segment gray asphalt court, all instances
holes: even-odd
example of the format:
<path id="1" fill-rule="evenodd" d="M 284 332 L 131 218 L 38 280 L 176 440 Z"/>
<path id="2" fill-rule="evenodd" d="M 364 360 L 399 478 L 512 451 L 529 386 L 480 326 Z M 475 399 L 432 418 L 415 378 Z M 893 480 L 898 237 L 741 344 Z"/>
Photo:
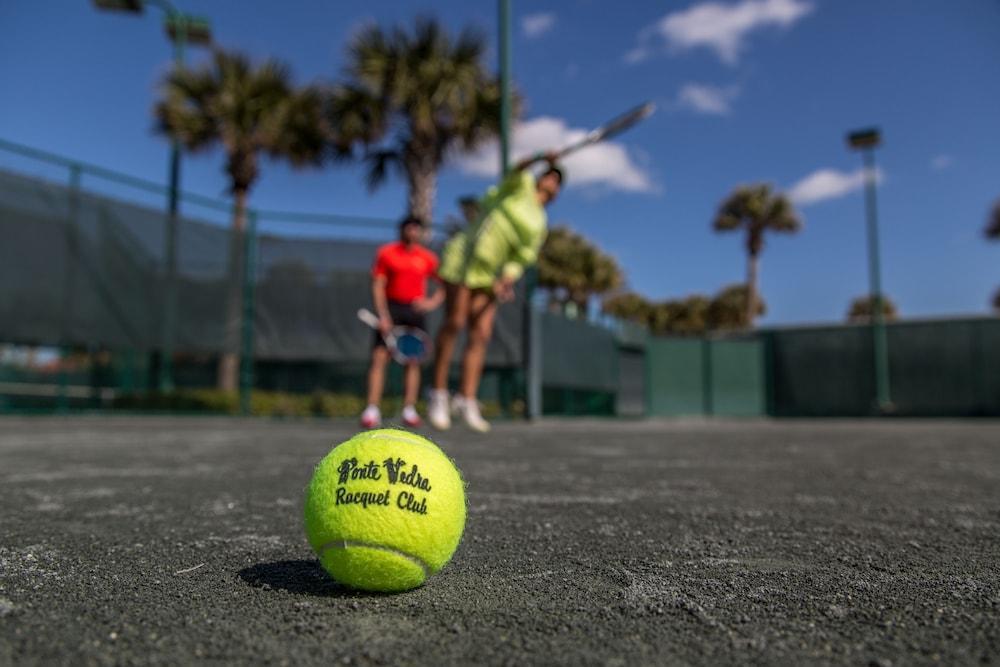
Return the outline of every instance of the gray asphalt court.
<path id="1" fill-rule="evenodd" d="M 344 590 L 320 569 L 305 539 L 301 519 L 303 492 L 316 461 L 356 429 L 347 422 L 96 416 L 0 419 L 0 665 L 85 664 L 490 665 L 826 664 L 830 665 L 1000 664 L 1000 421 L 793 421 L 691 422 L 550 421 L 500 424 L 485 438 L 457 428 L 434 439 L 455 459 L 467 480 L 469 511 L 465 537 L 450 565 L 420 589 L 392 596 Z"/>

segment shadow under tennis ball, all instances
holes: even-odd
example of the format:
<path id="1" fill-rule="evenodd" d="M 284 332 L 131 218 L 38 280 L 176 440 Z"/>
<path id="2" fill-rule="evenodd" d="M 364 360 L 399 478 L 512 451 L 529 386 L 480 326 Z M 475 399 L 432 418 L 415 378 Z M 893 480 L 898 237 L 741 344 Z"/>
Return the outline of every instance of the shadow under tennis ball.
<path id="1" fill-rule="evenodd" d="M 285 560 L 260 563 L 239 571 L 238 576 L 249 585 L 267 590 L 281 590 L 295 594 L 303 594 L 321 597 L 364 597 L 383 596 L 387 594 L 354 590 L 341 585 L 331 578 L 316 560 L 300 560 Z"/>
<path id="2" fill-rule="evenodd" d="M 283 560 L 256 564 L 238 572 L 238 576 L 247 583 L 257 588 L 282 590 L 296 594 L 307 594 L 319 596 L 343 596 L 352 595 L 352 591 L 332 580 L 316 560 Z"/>

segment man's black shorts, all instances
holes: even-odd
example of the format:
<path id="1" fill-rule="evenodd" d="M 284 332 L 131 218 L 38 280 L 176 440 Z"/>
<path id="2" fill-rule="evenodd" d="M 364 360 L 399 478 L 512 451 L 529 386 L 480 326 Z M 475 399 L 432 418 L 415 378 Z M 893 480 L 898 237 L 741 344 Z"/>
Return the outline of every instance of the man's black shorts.
<path id="1" fill-rule="evenodd" d="M 412 303 L 405 303 L 389 300 L 387 306 L 394 326 L 405 326 L 414 327 L 426 331 L 426 323 L 424 313 L 419 312 L 413 307 Z M 373 337 L 373 347 L 384 347 L 385 343 L 380 333 L 376 330 Z"/>

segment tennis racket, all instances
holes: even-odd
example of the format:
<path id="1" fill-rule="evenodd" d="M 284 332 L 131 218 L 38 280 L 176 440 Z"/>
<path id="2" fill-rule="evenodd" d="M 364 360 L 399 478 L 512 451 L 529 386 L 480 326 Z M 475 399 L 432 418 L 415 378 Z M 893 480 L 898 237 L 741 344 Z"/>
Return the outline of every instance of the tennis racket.
<path id="1" fill-rule="evenodd" d="M 396 326 L 391 329 L 389 333 L 382 336 L 391 355 L 400 364 L 422 363 L 431 357 L 433 347 L 430 338 L 426 332 L 416 327 Z M 376 331 L 379 331 L 379 318 L 375 313 L 363 308 L 357 312 L 358 319 Z"/>
<path id="2" fill-rule="evenodd" d="M 652 102 L 646 102 L 616 117 L 604 124 L 588 132 L 585 137 L 556 151 L 555 156 L 558 159 L 587 146 L 603 141 L 620 133 L 634 126 L 652 114 L 657 106 Z"/>

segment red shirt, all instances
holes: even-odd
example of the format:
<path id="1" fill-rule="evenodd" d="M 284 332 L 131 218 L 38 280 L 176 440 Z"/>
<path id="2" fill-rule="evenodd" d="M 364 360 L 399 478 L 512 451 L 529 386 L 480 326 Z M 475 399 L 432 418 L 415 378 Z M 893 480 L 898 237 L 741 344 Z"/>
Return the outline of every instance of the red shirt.
<path id="1" fill-rule="evenodd" d="M 426 290 L 426 278 L 435 277 L 438 266 L 438 258 L 433 252 L 419 245 L 407 246 L 399 241 L 384 245 L 378 249 L 372 271 L 373 277 L 385 276 L 387 280 L 386 287 L 387 298 L 395 302 L 410 303 L 425 296 Z"/>

